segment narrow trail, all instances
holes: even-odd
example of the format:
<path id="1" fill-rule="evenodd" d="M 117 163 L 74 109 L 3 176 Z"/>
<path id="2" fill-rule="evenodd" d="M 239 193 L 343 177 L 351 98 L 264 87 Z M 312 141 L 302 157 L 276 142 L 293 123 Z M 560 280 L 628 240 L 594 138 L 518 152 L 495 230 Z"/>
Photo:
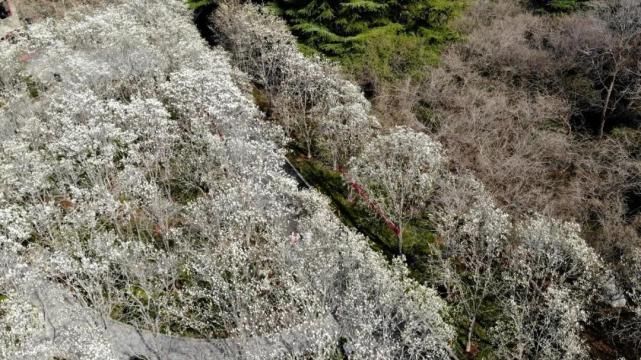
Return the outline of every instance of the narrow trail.
<path id="1" fill-rule="evenodd" d="M 51 283 L 43 282 L 32 290 L 31 301 L 42 313 L 47 326 L 40 343 L 55 343 L 61 339 L 61 334 L 72 334 L 88 327 L 100 329 L 105 340 L 110 344 L 118 359 L 127 360 L 139 359 L 154 360 L 247 359 L 274 359 L 286 356 L 302 356 L 310 350 L 320 336 L 332 341 L 337 341 L 340 331 L 339 327 L 332 315 L 276 333 L 264 336 L 207 340 L 165 335 L 139 329 L 114 320 L 102 318 L 94 312 L 79 304 L 70 293 L 60 286 Z M 73 354 L 59 354 L 66 357 Z"/>

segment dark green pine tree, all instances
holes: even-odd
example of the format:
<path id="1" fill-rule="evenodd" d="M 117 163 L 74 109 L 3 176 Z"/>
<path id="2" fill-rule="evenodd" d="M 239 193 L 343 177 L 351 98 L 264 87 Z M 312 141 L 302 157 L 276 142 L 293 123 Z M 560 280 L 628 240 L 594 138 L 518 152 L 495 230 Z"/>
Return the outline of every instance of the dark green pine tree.
<path id="1" fill-rule="evenodd" d="M 290 23 L 294 31 L 304 44 L 331 56 L 341 56 L 362 50 L 363 44 L 373 37 L 378 37 L 385 32 L 389 35 L 406 34 L 433 37 L 436 43 L 451 38 L 452 34 L 446 27 L 448 21 L 455 12 L 462 7 L 463 0 L 342 0 L 275 0 L 275 5 Z M 432 36 L 437 33 L 441 36 Z"/>
<path id="2" fill-rule="evenodd" d="M 570 12 L 579 9 L 584 6 L 585 6 L 588 0 L 531 0 L 531 4 L 536 8 L 551 12 Z"/>
<path id="3" fill-rule="evenodd" d="M 276 6 L 281 9 L 283 14 L 292 25 L 292 29 L 306 45 L 330 55 L 340 56 L 353 50 L 354 43 L 358 35 L 376 26 L 384 25 L 387 21 L 387 5 L 382 1 L 356 0 L 341 1 L 331 0 L 276 0 Z"/>

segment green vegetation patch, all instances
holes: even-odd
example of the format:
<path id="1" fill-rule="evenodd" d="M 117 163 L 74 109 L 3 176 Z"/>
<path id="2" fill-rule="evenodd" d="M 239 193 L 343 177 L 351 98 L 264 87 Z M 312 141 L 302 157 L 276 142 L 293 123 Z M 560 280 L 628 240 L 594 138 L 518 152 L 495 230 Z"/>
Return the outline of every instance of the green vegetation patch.
<path id="1" fill-rule="evenodd" d="M 372 212 L 361 202 L 356 200 L 356 193 L 350 198 L 349 190 L 340 172 L 333 170 L 320 161 L 302 156 L 290 155 L 289 159 L 309 184 L 330 198 L 338 216 L 342 219 L 343 223 L 356 229 L 373 241 L 373 247 L 389 256 L 397 254 L 398 241 L 395 233 L 381 220 L 373 217 Z M 408 261 L 421 257 L 430 256 L 430 246 L 435 240 L 435 233 L 431 224 L 428 219 L 418 219 L 410 222 L 406 227 L 403 234 L 404 242 L 404 255 L 408 256 Z"/>
<path id="2" fill-rule="evenodd" d="M 532 5 L 536 8 L 550 12 L 569 12 L 577 10 L 585 6 L 588 0 L 531 0 Z"/>
<path id="3" fill-rule="evenodd" d="M 271 6 L 290 23 L 293 32 L 306 48 L 313 49 L 343 64 L 355 74 L 371 76 L 379 80 L 389 81 L 406 76 L 417 77 L 426 65 L 435 63 L 443 46 L 459 36 L 449 26 L 450 20 L 459 14 L 465 5 L 465 0 L 415 0 L 405 1 L 359 0 L 337 1 L 309 0 L 276 0 Z"/>
<path id="4" fill-rule="evenodd" d="M 299 38 L 299 50 L 306 55 L 321 54 L 342 64 L 347 71 L 366 82 L 376 83 L 389 82 L 408 77 L 418 80 L 424 78 L 426 66 L 433 65 L 438 61 L 441 50 L 449 43 L 459 38 L 459 34 L 450 27 L 451 20 L 459 15 L 469 0 L 346 0 L 342 1 L 330 0 L 274 0 L 266 4 L 275 14 L 286 19 L 293 33 Z M 193 10 L 212 4 L 215 0 L 185 0 Z"/>

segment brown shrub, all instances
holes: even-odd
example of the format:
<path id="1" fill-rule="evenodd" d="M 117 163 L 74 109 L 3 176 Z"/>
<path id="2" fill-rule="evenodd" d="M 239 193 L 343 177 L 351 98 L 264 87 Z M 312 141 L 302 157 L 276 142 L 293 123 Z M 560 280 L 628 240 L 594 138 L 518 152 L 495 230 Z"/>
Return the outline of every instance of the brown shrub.
<path id="1" fill-rule="evenodd" d="M 423 127 L 416 117 L 419 112 L 419 103 L 421 99 L 419 91 L 419 85 L 411 79 L 407 78 L 392 82 L 388 82 L 380 84 L 377 90 L 377 95 L 372 99 L 373 109 L 377 112 L 378 118 L 383 126 L 390 127 L 404 125 L 416 128 Z"/>
<path id="2" fill-rule="evenodd" d="M 458 25 L 464 31 L 470 31 L 467 42 L 453 46 L 442 56 L 442 66 L 432 71 L 430 78 L 421 88 L 422 100 L 433 111 L 432 124 L 435 133 L 444 145 L 454 168 L 471 170 L 506 209 L 516 214 L 534 211 L 582 223 L 585 237 L 607 258 L 615 261 L 618 254 L 641 244 L 641 180 L 637 146 L 640 136 L 636 130 L 621 131 L 599 141 L 576 130 L 571 121 L 579 110 L 578 98 L 596 97 L 595 103 L 602 101 L 600 92 L 594 90 L 595 82 L 588 73 L 579 72 L 587 66 L 584 49 L 612 47 L 612 32 L 604 20 L 593 15 L 582 14 L 560 17 L 542 17 L 529 14 L 510 1 L 486 2 L 480 1 Z M 564 75 L 571 70 L 580 74 L 574 78 Z"/>
<path id="3" fill-rule="evenodd" d="M 425 90 L 426 101 L 433 105 L 439 117 L 437 135 L 448 150 L 448 155 L 457 167 L 472 170 L 496 197 L 499 201 L 513 211 L 522 211 L 526 209 L 538 209 L 543 212 L 555 212 L 548 209 L 557 202 L 559 194 L 572 194 L 571 170 L 576 154 L 572 151 L 565 122 L 568 112 L 567 103 L 557 97 L 546 95 L 530 96 L 527 92 L 509 87 L 499 82 L 484 79 L 473 72 L 449 69 L 445 66 L 435 71 Z M 450 57 L 445 58 L 459 66 L 461 62 Z"/>

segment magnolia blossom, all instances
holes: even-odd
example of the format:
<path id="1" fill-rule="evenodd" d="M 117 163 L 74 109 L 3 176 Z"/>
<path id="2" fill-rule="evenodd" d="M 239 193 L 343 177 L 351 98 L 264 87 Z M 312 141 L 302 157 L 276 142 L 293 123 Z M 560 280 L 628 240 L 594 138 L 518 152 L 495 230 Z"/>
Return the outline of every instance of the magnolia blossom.
<path id="1" fill-rule="evenodd" d="M 289 31 L 284 21 L 268 13 L 262 8 L 251 4 L 235 5 L 224 3 L 219 8 L 212 20 L 235 61 L 242 70 L 248 73 L 256 85 L 265 89 L 274 118 L 280 123 L 290 136 L 298 140 L 309 158 L 316 153 L 336 168 L 340 165 L 344 165 L 349 158 L 358 153 L 371 134 L 376 122 L 369 114 L 370 105 L 357 87 L 344 79 L 334 64 L 317 57 L 307 58 L 298 51 L 295 40 Z"/>
<path id="2" fill-rule="evenodd" d="M 467 318 L 467 339 L 465 349 L 467 353 L 471 352 L 477 320 L 482 314 L 482 309 L 487 306 L 489 300 L 502 295 L 502 285 L 500 278 L 503 260 L 508 250 L 510 234 L 512 230 L 511 220 L 508 214 L 499 209 L 480 185 L 467 179 L 445 179 L 441 183 L 442 189 L 456 182 L 460 185 L 466 182 L 471 182 L 472 190 L 467 203 L 460 207 L 453 203 L 443 203 L 436 212 L 437 230 L 443 242 L 442 248 L 436 249 L 441 255 L 440 261 L 436 261 L 434 274 L 446 288 L 453 303 L 452 308 Z"/>
<path id="3" fill-rule="evenodd" d="M 543 357 L 553 359 L 576 358 L 587 358 L 586 346 L 580 335 L 582 330 L 583 322 L 587 319 L 586 310 L 599 287 L 603 270 L 603 265 L 599 257 L 579 236 L 579 230 L 577 224 L 567 223 L 537 215 L 518 224 L 516 234 L 520 246 L 513 251 L 508 268 L 503 271 L 502 279 L 507 286 L 502 303 L 502 320 L 493 328 L 494 342 L 501 353 L 513 353 L 515 358 L 534 357 Z"/>
<path id="4" fill-rule="evenodd" d="M 435 181 L 443 166 L 443 161 L 440 144 L 432 140 L 428 135 L 405 128 L 397 128 L 389 134 L 378 136 L 366 145 L 362 153 L 350 161 L 349 173 L 357 183 L 364 187 L 369 195 L 399 227 L 399 252 L 402 253 L 402 236 L 403 230 L 408 221 L 419 215 L 426 208 L 428 199 L 432 196 L 432 192 Z"/>

